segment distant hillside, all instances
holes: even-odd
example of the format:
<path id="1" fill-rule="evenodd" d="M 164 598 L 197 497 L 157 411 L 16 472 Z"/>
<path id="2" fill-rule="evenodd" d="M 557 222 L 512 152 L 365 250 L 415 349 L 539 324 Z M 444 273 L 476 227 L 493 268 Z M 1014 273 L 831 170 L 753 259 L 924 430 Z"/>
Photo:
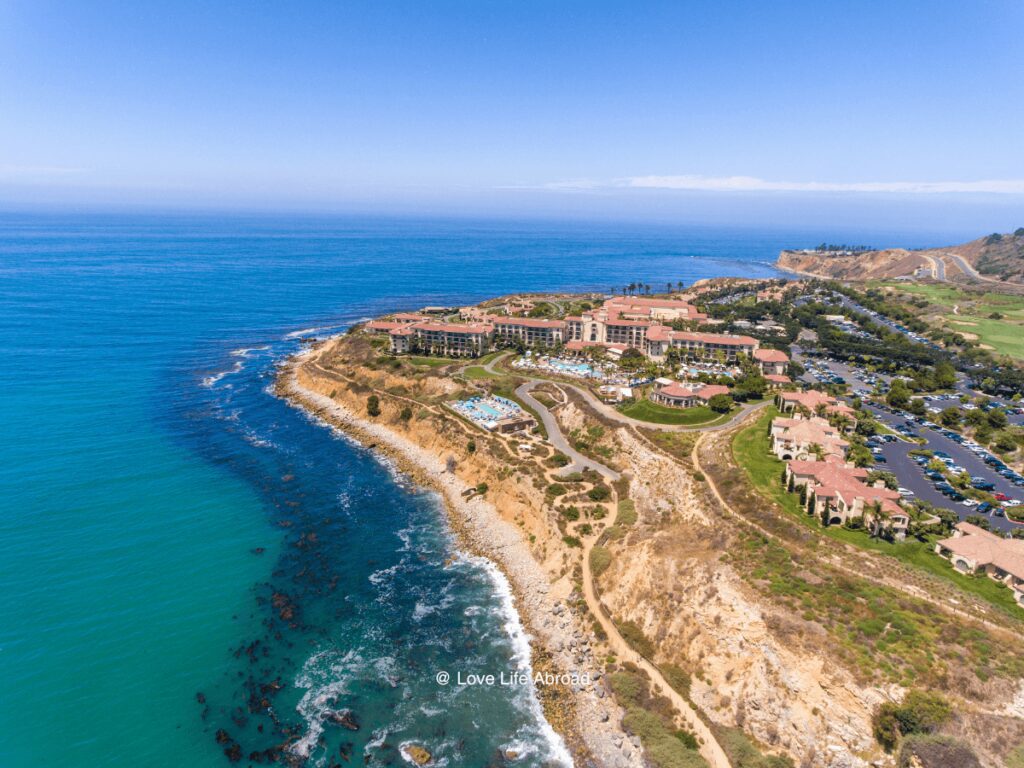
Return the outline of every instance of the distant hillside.
<path id="1" fill-rule="evenodd" d="M 862 280 L 882 278 L 919 277 L 964 283 L 977 282 L 1009 282 L 1024 285 L 1024 226 L 1009 234 L 992 234 L 961 245 L 923 250 L 890 249 L 884 250 L 829 250 L 830 246 L 822 246 L 816 249 L 782 251 L 776 263 L 779 268 L 801 273 L 844 280 Z"/>

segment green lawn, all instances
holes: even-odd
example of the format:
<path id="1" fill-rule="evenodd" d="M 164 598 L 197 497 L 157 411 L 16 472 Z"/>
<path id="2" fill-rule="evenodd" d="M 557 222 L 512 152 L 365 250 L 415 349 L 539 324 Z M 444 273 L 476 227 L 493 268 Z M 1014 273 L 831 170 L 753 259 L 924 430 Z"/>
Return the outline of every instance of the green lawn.
<path id="1" fill-rule="evenodd" d="M 657 424 L 676 425 L 691 425 L 706 424 L 716 420 L 728 418 L 729 414 L 719 414 L 704 406 L 700 406 L 683 409 L 670 407 L 655 403 L 647 399 L 641 399 L 624 406 L 619 409 L 623 414 L 639 420 Z"/>
<path id="2" fill-rule="evenodd" d="M 413 365 L 434 368 L 441 367 L 462 361 L 456 359 L 439 357 L 411 356 L 406 359 Z"/>
<path id="3" fill-rule="evenodd" d="M 800 505 L 798 494 L 787 492 L 781 481 L 784 464 L 769 451 L 768 424 L 779 413 L 775 407 L 770 407 L 754 424 L 739 432 L 733 440 L 733 453 L 737 462 L 745 471 L 753 486 L 764 496 L 776 502 L 787 514 L 820 533 L 855 546 L 880 553 L 921 569 L 950 582 L 967 592 L 974 594 L 1018 617 L 1024 615 L 1016 605 L 1009 589 L 983 576 L 965 576 L 955 571 L 947 561 L 937 556 L 933 550 L 933 542 L 910 539 L 897 543 L 870 537 L 865 531 L 852 530 L 836 525 L 823 527 L 815 517 L 807 515 Z"/>
<path id="4" fill-rule="evenodd" d="M 482 366 L 478 365 L 470 366 L 463 370 L 463 374 L 466 378 L 472 380 L 495 379 L 503 378 L 503 374 L 496 373 L 492 373 Z"/>

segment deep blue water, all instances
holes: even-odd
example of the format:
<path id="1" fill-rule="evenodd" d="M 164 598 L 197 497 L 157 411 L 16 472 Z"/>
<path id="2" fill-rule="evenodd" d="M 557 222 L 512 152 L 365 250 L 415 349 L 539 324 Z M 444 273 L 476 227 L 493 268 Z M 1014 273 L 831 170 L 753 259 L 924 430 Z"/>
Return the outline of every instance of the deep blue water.
<path id="1" fill-rule="evenodd" d="M 0 731 L 4 766 L 223 765 L 236 743 L 246 765 L 285 745 L 326 766 L 347 757 L 373 765 L 398 764 L 401 743 L 421 742 L 449 765 L 490 765 L 502 747 L 517 745 L 527 766 L 559 757 L 530 690 L 441 688 L 433 680 L 438 669 L 498 672 L 524 663 L 523 644 L 500 577 L 482 561 L 458 556 L 435 498 L 411 486 L 368 453 L 269 395 L 275 362 L 297 348 L 299 331 L 323 334 L 384 311 L 468 302 L 517 290 L 608 289 L 639 280 L 653 285 L 720 275 L 767 276 L 780 247 L 813 245 L 838 234 L 441 221 L 7 215 L 0 218 L 0 446 L 0 674 Z M 361 726 L 354 732 L 325 719 L 326 713 L 351 709 Z M 884 238 L 853 232 L 845 240 L 885 242 Z"/>

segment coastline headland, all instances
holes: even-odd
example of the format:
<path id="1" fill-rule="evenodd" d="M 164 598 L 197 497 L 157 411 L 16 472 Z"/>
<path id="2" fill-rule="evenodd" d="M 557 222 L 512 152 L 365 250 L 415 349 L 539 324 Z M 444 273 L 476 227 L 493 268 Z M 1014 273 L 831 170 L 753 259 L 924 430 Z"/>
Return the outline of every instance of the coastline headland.
<path id="1" fill-rule="evenodd" d="M 530 663 L 534 673 L 581 678 L 586 684 L 537 686 L 536 690 L 546 721 L 555 730 L 550 734 L 551 750 L 556 756 L 561 752 L 578 764 L 642 766 L 639 749 L 624 755 L 622 747 L 630 738 L 619 725 L 623 713 L 604 693 L 601 667 L 585 647 L 581 625 L 565 602 L 568 595 L 552 588 L 551 582 L 530 551 L 522 533 L 483 494 L 467 495 L 467 482 L 453 471 L 441 454 L 427 449 L 413 440 L 358 413 L 355 409 L 322 391 L 332 385 L 324 370 L 322 378 L 315 376 L 317 358 L 337 341 L 336 337 L 306 349 L 282 366 L 276 386 L 277 394 L 312 417 L 322 421 L 370 449 L 384 455 L 417 484 L 435 491 L 442 501 L 462 549 L 493 562 L 508 581 L 515 599 L 515 607 L 530 636 L 532 652 Z"/>

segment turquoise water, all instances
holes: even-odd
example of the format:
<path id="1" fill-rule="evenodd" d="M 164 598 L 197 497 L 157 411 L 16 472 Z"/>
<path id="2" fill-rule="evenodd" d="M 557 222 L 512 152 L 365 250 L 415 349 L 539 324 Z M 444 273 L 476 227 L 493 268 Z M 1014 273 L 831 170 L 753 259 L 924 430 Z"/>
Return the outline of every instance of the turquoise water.
<path id="1" fill-rule="evenodd" d="M 641 279 L 653 285 L 722 274 L 773 275 L 769 262 L 781 246 L 812 244 L 836 233 L 773 233 L 619 229 L 599 226 L 194 217 L 0 216 L 0 418 L 6 439 L 0 447 L 0 670 L 6 688 L 0 702 L 3 766 L 226 765 L 236 743 L 244 764 L 303 753 L 314 763 L 399 764 L 401 743 L 422 742 L 450 765 L 487 765 L 504 745 L 519 744 L 528 766 L 559 755 L 528 690 L 442 688 L 432 678 L 437 668 L 500 671 L 526 662 L 502 581 L 484 562 L 457 556 L 435 498 L 412 487 L 370 454 L 284 405 L 267 392 L 277 360 L 297 348 L 299 336 L 327 332 L 383 311 L 480 300 L 494 290 L 603 289 Z M 348 709 L 360 723 L 356 732 L 334 724 L 327 715 Z"/>

